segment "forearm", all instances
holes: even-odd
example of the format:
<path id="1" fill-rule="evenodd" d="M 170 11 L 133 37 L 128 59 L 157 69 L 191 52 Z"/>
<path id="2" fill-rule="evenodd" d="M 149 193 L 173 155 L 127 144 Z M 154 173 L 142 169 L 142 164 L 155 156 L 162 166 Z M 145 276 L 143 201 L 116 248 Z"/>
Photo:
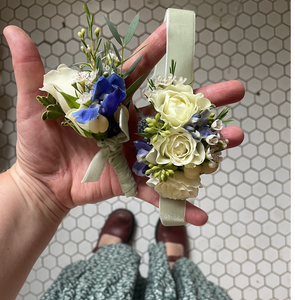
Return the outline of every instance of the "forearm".
<path id="1" fill-rule="evenodd" d="M 1 294 L 0 299 L 15 299 L 35 262 L 50 241 L 66 213 L 58 208 L 48 195 L 50 193 L 44 188 L 40 188 L 38 183 L 23 174 L 16 164 L 11 169 L 0 175 L 0 257 L 1 261 L 0 266 L 0 288 Z"/>

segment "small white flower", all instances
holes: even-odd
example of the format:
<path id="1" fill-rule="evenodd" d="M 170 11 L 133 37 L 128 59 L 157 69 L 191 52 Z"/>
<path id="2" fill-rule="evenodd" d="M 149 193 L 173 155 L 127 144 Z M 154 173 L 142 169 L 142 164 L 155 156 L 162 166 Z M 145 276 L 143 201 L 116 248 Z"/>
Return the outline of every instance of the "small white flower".
<path id="1" fill-rule="evenodd" d="M 186 82 L 187 78 L 179 77 L 177 78 L 175 78 L 173 82 L 174 85 L 180 84 L 184 84 Z"/>
<path id="2" fill-rule="evenodd" d="M 206 140 L 206 142 L 210 145 L 215 145 L 219 142 L 219 138 L 215 135 L 211 135 L 207 136 L 205 140 Z"/>
<path id="3" fill-rule="evenodd" d="M 219 131 L 223 128 L 223 124 L 222 120 L 218 119 L 216 120 L 212 123 L 211 128 L 213 131 Z"/>
<path id="4" fill-rule="evenodd" d="M 92 86 L 95 82 L 97 80 L 97 76 L 98 72 L 97 70 L 95 71 L 91 71 L 90 74 L 89 72 L 87 77 L 85 83 L 87 86 Z"/>
<path id="5" fill-rule="evenodd" d="M 92 90 L 89 92 L 84 92 L 84 93 L 80 95 L 79 99 L 75 101 L 79 104 L 84 104 L 91 100 L 92 95 L 93 91 Z"/>
<path id="6" fill-rule="evenodd" d="M 83 71 L 81 72 L 77 72 L 79 73 L 74 74 L 74 76 L 72 76 L 72 83 L 81 83 L 85 82 L 88 76 L 89 76 L 89 72 Z"/>

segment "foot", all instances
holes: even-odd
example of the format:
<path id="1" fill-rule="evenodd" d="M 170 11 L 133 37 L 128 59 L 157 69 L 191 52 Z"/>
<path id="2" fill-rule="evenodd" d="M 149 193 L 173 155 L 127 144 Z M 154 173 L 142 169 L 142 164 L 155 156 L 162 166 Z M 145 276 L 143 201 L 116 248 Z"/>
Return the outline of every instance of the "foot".
<path id="1" fill-rule="evenodd" d="M 176 260 L 181 257 L 186 256 L 186 230 L 185 226 L 163 226 L 159 219 L 157 226 L 156 227 L 156 241 L 165 243 L 167 257 L 171 268 L 172 268 Z"/>
<path id="2" fill-rule="evenodd" d="M 134 230 L 135 220 L 133 215 L 130 211 L 123 209 L 118 209 L 110 214 L 110 215 L 100 233 L 96 246 L 92 251 L 95 252 L 103 245 L 118 243 L 128 243 L 132 236 Z"/>

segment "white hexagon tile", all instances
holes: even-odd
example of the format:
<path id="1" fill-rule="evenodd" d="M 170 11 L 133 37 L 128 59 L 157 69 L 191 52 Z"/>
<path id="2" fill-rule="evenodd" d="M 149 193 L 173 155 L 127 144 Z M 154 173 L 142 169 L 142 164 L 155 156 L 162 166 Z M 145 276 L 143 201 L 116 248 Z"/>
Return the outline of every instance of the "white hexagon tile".
<path id="1" fill-rule="evenodd" d="M 290 0 L 157 0 L 91 0 L 88 5 L 95 14 L 95 23 L 102 28 L 102 34 L 109 38 L 110 32 L 104 24 L 103 15 L 108 16 L 118 27 L 121 34 L 126 30 L 127 24 L 136 13 L 140 12 L 140 22 L 133 40 L 126 51 L 128 55 L 152 32 L 161 24 L 166 8 L 173 7 L 194 10 L 196 15 L 195 87 L 233 79 L 239 80 L 245 85 L 246 95 L 240 103 L 232 105 L 231 116 L 236 120 L 232 123 L 242 127 L 245 133 L 245 139 L 241 147 L 228 150 L 219 171 L 212 175 L 203 176 L 203 186 L 195 203 L 209 214 L 208 223 L 202 227 L 188 226 L 189 255 L 209 279 L 223 287 L 234 300 L 271 299 L 285 300 L 290 299 L 290 8 Z M 154 241 L 154 228 L 158 218 L 157 209 L 135 198 L 118 197 L 99 204 L 74 208 L 64 220 L 49 245 L 40 256 L 18 296 L 18 300 L 37 299 L 50 285 L 63 267 L 72 262 L 89 257 L 106 218 L 112 210 L 122 207 L 130 209 L 136 214 L 137 226 L 132 245 L 142 256 L 140 271 L 143 276 L 147 275 L 148 263 L 147 246 Z M 5 26 L 11 24 L 19 26 L 28 33 L 38 48 L 47 71 L 55 68 L 62 62 L 69 65 L 81 60 L 77 31 L 86 26 L 81 1 L 67 0 L 0 0 L 0 24 L 1 32 Z M 15 119 L 16 89 L 10 54 L 6 41 L 1 33 L 0 60 L 0 121 L 0 171 L 5 170 L 15 162 L 15 148 L 16 142 Z M 138 91 L 134 97 L 138 104 L 142 104 L 141 95 Z"/>

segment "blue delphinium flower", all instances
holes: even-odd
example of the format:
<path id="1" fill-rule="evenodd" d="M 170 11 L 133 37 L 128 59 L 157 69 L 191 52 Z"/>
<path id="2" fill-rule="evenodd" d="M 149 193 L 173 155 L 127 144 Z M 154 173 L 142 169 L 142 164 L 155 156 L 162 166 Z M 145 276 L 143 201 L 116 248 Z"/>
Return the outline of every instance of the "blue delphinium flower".
<path id="1" fill-rule="evenodd" d="M 200 141 L 205 138 L 209 135 L 216 134 L 210 130 L 210 128 L 207 123 L 207 120 L 211 113 L 210 110 L 206 109 L 205 110 L 200 113 L 201 114 L 198 113 L 194 114 L 190 120 L 184 127 L 186 130 L 190 132 L 193 138 L 199 141 Z"/>
<path id="2" fill-rule="evenodd" d="M 152 146 L 147 143 L 143 140 L 137 140 L 139 141 L 134 141 L 135 149 L 136 147 L 137 154 L 136 156 L 137 160 L 134 164 L 132 169 L 135 174 L 139 176 L 146 176 L 145 173 L 147 169 L 148 171 L 148 165 L 145 164 L 146 160 L 146 156 L 152 148 Z"/>
<path id="3" fill-rule="evenodd" d="M 91 100 L 91 105 L 87 108 L 78 111 L 73 113 L 73 117 L 76 117 L 76 121 L 82 124 L 85 124 L 91 120 L 97 118 L 99 114 L 101 114 L 107 117 L 112 116 L 117 109 L 119 105 L 126 97 L 126 89 L 124 79 L 116 73 L 114 73 L 107 77 L 102 76 L 97 80 L 93 86 L 93 92 Z"/>

